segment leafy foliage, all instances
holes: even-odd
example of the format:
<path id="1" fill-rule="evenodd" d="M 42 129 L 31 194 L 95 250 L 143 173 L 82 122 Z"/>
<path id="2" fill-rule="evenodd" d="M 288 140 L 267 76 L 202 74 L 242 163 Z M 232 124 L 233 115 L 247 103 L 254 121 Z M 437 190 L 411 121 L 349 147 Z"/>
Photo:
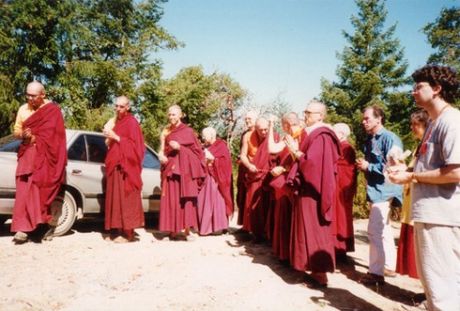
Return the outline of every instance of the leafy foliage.
<path id="1" fill-rule="evenodd" d="M 142 91 L 143 95 L 146 99 L 141 111 L 145 118 L 144 123 L 149 125 L 144 131 L 148 141 L 150 141 L 156 148 L 161 130 L 167 123 L 166 109 L 172 105 L 179 105 L 185 115 L 184 122 L 188 123 L 199 134 L 203 128 L 210 126 L 215 127 L 219 135 L 228 141 L 231 141 L 233 128 L 235 121 L 235 111 L 246 94 L 244 90 L 228 75 L 215 72 L 208 75 L 204 73 L 202 66 L 193 66 L 181 69 L 172 79 L 161 80 L 157 85 L 150 83 L 145 85 Z"/>
<path id="2" fill-rule="evenodd" d="M 351 22 L 354 28 L 354 33 L 342 32 L 348 44 L 338 56 L 341 63 L 336 72 L 338 81 L 332 82 L 322 79 L 320 99 L 328 106 L 330 114 L 329 121 L 347 123 L 351 127 L 354 137 L 352 137 L 359 149 L 365 140 L 366 134 L 361 127 L 362 109 L 370 105 L 377 104 L 385 110 L 388 122 L 384 125 L 397 133 L 407 130 L 408 116 L 413 106 L 409 95 L 399 90 L 409 82 L 406 72 L 408 64 L 404 57 L 404 51 L 399 42 L 394 36 L 396 24 L 384 30 L 384 25 L 387 13 L 383 0 L 355 0 L 358 7 L 358 14 L 351 17 Z M 355 206 L 358 210 L 357 214 L 367 214 L 365 191 L 361 180 L 360 190 L 355 200 Z"/>
<path id="3" fill-rule="evenodd" d="M 436 21 L 428 24 L 423 28 L 424 33 L 426 34 L 429 42 L 433 48 L 438 50 L 428 57 L 428 63 L 438 63 L 448 65 L 456 69 L 458 74 L 460 71 L 460 7 L 453 7 L 451 8 L 446 8 L 442 9 L 439 16 Z M 459 98 L 455 104 L 460 108 L 460 100 Z"/>
<path id="4" fill-rule="evenodd" d="M 427 35 L 428 40 L 432 47 L 438 51 L 429 56 L 428 63 L 440 63 L 451 66 L 460 71 L 460 7 L 453 7 L 451 8 L 443 8 L 439 16 L 436 21 L 428 24 L 423 28 L 423 32 Z"/>
<path id="5" fill-rule="evenodd" d="M 135 99 L 145 83 L 159 79 L 159 63 L 148 58 L 151 53 L 163 48 L 177 48 L 181 44 L 158 25 L 163 12 L 160 6 L 164 0 L 133 1 L 129 0 L 110 1 L 98 0 L 12 0 L 4 1 L 0 8 L 0 69 L 3 75 L 0 87 L 11 86 L 12 92 L 0 91 L 0 105 L 13 102 L 15 110 L 22 100 L 21 95 L 27 83 L 34 79 L 42 81 L 47 86 L 48 96 L 62 104 L 68 126 L 92 130 L 101 124 L 107 112 L 102 113 L 115 96 L 123 94 Z M 144 102 L 136 100 L 135 106 L 140 107 Z M 5 119 L 5 112 L 1 111 L 2 119 Z M 2 128 L 2 135 L 8 129 Z"/>

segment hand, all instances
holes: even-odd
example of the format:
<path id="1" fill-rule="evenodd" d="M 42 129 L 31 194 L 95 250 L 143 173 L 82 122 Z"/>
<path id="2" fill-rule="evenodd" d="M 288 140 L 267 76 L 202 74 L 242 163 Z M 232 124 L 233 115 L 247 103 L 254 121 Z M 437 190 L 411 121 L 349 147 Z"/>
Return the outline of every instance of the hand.
<path id="1" fill-rule="evenodd" d="M 387 166 L 385 170 L 389 174 L 398 172 L 403 171 L 407 171 L 407 165 L 403 163 L 399 163 L 401 164 L 391 165 L 393 166 Z"/>
<path id="2" fill-rule="evenodd" d="M 398 184 L 405 184 L 411 182 L 413 179 L 413 172 L 401 171 L 396 171 L 394 172 L 390 172 L 388 176 L 389 180 L 393 183 Z"/>
<path id="3" fill-rule="evenodd" d="M 163 164 L 167 163 L 168 162 L 168 158 L 162 154 L 157 155 L 159 156 L 160 163 Z"/>
<path id="4" fill-rule="evenodd" d="M 104 128 L 103 133 L 105 137 L 111 139 L 115 140 L 119 142 L 120 141 L 120 137 L 111 129 Z"/>
<path id="5" fill-rule="evenodd" d="M 215 158 L 212 154 L 208 149 L 204 149 L 204 152 L 206 160 L 213 161 Z"/>
<path id="6" fill-rule="evenodd" d="M 253 164 L 249 164 L 248 170 L 253 173 L 257 173 L 258 171 L 257 167 Z"/>
<path id="7" fill-rule="evenodd" d="M 180 148 L 180 144 L 176 141 L 173 140 L 169 142 L 169 146 L 174 150 L 179 150 Z"/>
<path id="8" fill-rule="evenodd" d="M 289 135 L 285 135 L 284 140 L 285 143 L 291 153 L 294 154 L 298 151 L 299 151 L 299 146 L 298 141 L 293 138 L 293 137 Z"/>
<path id="9" fill-rule="evenodd" d="M 275 177 L 276 177 L 284 173 L 287 170 L 283 167 L 281 166 L 277 166 L 275 167 L 271 170 L 271 174 Z"/>
<path id="10" fill-rule="evenodd" d="M 22 137 L 25 139 L 30 139 L 32 137 L 32 133 L 30 128 L 26 128 L 22 133 Z"/>
<path id="11" fill-rule="evenodd" d="M 273 114 L 269 116 L 268 119 L 269 123 L 273 124 L 276 123 L 278 118 L 274 115 Z"/>
<path id="12" fill-rule="evenodd" d="M 356 160 L 356 166 L 359 170 L 363 171 L 367 171 L 367 170 L 369 166 L 369 162 L 362 158 L 360 158 Z"/>

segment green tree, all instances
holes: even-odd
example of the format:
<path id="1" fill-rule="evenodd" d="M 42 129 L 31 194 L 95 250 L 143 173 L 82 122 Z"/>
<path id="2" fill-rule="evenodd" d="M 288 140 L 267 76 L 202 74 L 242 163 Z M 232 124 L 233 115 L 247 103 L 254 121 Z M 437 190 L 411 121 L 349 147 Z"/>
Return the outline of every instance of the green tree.
<path id="1" fill-rule="evenodd" d="M 423 31 L 427 36 L 429 42 L 436 52 L 429 56 L 427 63 L 438 63 L 448 65 L 456 69 L 459 74 L 460 70 L 460 7 L 453 7 L 451 8 L 446 8 L 442 9 L 438 18 L 433 22 L 426 25 L 423 29 Z M 460 98 L 455 104 L 460 107 Z"/>
<path id="2" fill-rule="evenodd" d="M 380 105 L 386 112 L 388 122 L 384 125 L 399 133 L 403 127 L 397 125 L 400 121 L 407 123 L 407 116 L 412 108 L 408 94 L 399 90 L 409 82 L 406 73 L 408 64 L 404 57 L 404 52 L 398 39 L 394 38 L 396 24 L 384 29 L 387 11 L 383 0 L 356 0 L 359 14 L 351 16 L 351 22 L 354 29 L 353 33 L 342 32 L 348 44 L 338 56 L 341 63 L 336 71 L 337 81 L 332 83 L 322 78 L 320 98 L 328 107 L 330 113 L 329 120 L 333 122 L 344 122 L 350 125 L 353 133 L 356 146 L 360 149 L 366 137 L 361 125 L 362 109 L 373 104 Z M 367 215 L 365 188 L 361 182 L 358 194 L 355 198 L 355 213 L 363 216 Z"/>
<path id="3" fill-rule="evenodd" d="M 141 109 L 141 114 L 145 125 L 144 132 L 146 138 L 153 146 L 157 147 L 161 130 L 167 123 L 166 109 L 172 105 L 179 105 L 185 115 L 184 120 L 198 133 L 207 126 L 215 127 L 219 135 L 225 139 L 230 140 L 231 133 L 234 122 L 233 112 L 237 109 L 246 92 L 228 75 L 216 72 L 209 74 L 205 74 L 201 66 L 185 67 L 170 79 L 161 80 L 157 83 L 151 81 L 142 87 L 142 98 L 145 99 Z"/>
<path id="4" fill-rule="evenodd" d="M 139 108 L 144 103 L 136 98 L 144 84 L 159 78 L 160 63 L 151 59 L 151 54 L 163 48 L 175 48 L 180 45 L 175 38 L 168 34 L 158 23 L 163 13 L 161 5 L 166 0 L 147 0 L 141 1 L 123 0 L 115 1 L 93 0 L 11 0 L 0 4 L 0 69 L 3 74 L 0 87 L 11 86 L 12 92 L 0 91 L 0 106 L 11 102 L 15 107 L 23 101 L 22 94 L 27 82 L 36 79 L 45 83 L 50 97 L 61 103 L 66 117 L 67 126 L 91 129 L 100 128 L 104 117 L 110 113 L 107 106 L 117 94 L 125 94 L 135 99 L 135 107 Z"/>
<path id="5" fill-rule="evenodd" d="M 361 145 L 365 138 L 360 122 L 363 108 L 369 105 L 376 104 L 381 105 L 386 111 L 388 116 L 392 112 L 390 108 L 395 100 L 401 100 L 404 104 L 398 112 L 401 117 L 409 112 L 409 103 L 403 95 L 395 96 L 400 88 L 408 83 L 406 72 L 408 64 L 404 57 L 404 52 L 398 39 L 394 38 L 395 24 L 384 30 L 384 25 L 387 13 L 383 0 L 355 0 L 358 7 L 358 14 L 351 17 L 351 22 L 354 28 L 354 33 L 342 32 L 348 44 L 338 56 L 342 63 L 336 71 L 338 81 L 332 82 L 322 79 L 321 87 L 322 89 L 320 97 L 328 106 L 331 113 L 330 120 L 348 123 L 351 127 L 356 138 L 357 145 Z"/>
<path id="6" fill-rule="evenodd" d="M 429 56 L 428 63 L 442 63 L 453 67 L 460 71 L 460 7 L 453 7 L 451 8 L 446 8 L 442 9 L 438 18 L 433 22 L 428 24 L 423 28 L 423 32 L 427 35 L 428 40 L 432 47 L 438 51 Z"/>

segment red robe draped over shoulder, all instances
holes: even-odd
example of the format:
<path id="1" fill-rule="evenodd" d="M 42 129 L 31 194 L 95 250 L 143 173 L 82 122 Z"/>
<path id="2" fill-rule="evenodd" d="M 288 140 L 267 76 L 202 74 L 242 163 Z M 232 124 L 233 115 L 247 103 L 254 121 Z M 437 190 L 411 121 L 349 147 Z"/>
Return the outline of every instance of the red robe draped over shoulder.
<path id="1" fill-rule="evenodd" d="M 335 238 L 335 214 L 337 179 L 337 164 L 340 154 L 340 144 L 334 132 L 324 125 L 315 129 L 301 142 L 300 149 L 304 154 L 299 160 L 298 165 L 294 165 L 292 169 L 298 176 L 297 188 L 298 194 L 293 206 L 291 235 L 290 262 L 294 269 L 302 271 L 309 270 L 313 272 L 333 272 L 335 268 L 335 252 L 334 248 Z"/>
<path id="2" fill-rule="evenodd" d="M 259 140 L 256 153 L 251 162 L 257 167 L 258 172 L 254 173 L 247 171 L 245 179 L 247 192 L 245 202 L 243 222 L 243 229 L 253 233 L 258 238 L 262 238 L 266 236 L 266 224 L 269 211 L 273 201 L 273 197 L 268 185 L 270 176 L 269 172 L 274 165 L 273 158 L 268 151 L 268 138 L 264 138 L 263 140 Z M 256 130 L 250 135 L 257 135 Z"/>
<path id="3" fill-rule="evenodd" d="M 138 122 L 132 114 L 128 113 L 120 119 L 116 120 L 113 130 L 120 138 L 120 142 L 111 141 L 109 147 L 105 161 L 107 183 L 105 205 L 105 229 L 121 229 L 128 230 L 144 226 L 144 216 L 141 199 L 142 185 L 141 175 L 145 149 L 143 134 Z"/>
<path id="4" fill-rule="evenodd" d="M 215 158 L 212 164 L 207 166 L 209 174 L 214 178 L 218 185 L 219 190 L 221 194 L 224 199 L 226 206 L 226 214 L 229 218 L 233 213 L 234 209 L 233 204 L 232 177 L 232 162 L 230 152 L 226 142 L 218 138 L 212 145 L 207 148 L 208 150 Z"/>
<path id="5" fill-rule="evenodd" d="M 214 160 L 207 162 L 207 170 L 208 174 L 205 181 L 204 185 L 200 191 L 198 199 L 199 234 L 205 235 L 227 229 L 228 227 L 228 217 L 232 215 L 233 211 L 233 193 L 231 185 L 232 181 L 232 165 L 230 153 L 226 143 L 222 139 L 217 139 L 213 144 L 207 147 L 207 150 L 214 156 Z"/>
<path id="6" fill-rule="evenodd" d="M 48 223 L 53 218 L 50 214 L 49 208 L 65 180 L 65 168 L 67 163 L 66 140 L 64 122 L 61 111 L 57 103 L 51 102 L 41 107 L 23 123 L 23 128 L 30 128 L 32 133 L 35 137 L 35 142 L 26 144 L 24 141 L 20 146 L 18 153 L 18 163 L 16 173 L 16 196 L 11 231 L 15 232 L 19 231 L 28 232 L 32 231 L 41 223 Z"/>
<path id="7" fill-rule="evenodd" d="M 201 185 L 206 175 L 204 160 L 204 154 L 200 144 L 192 128 L 182 123 L 170 131 L 165 138 L 165 148 L 164 152 L 168 160 L 162 167 L 162 194 L 160 204 L 160 210 L 159 229 L 163 231 L 176 233 L 188 227 L 198 228 L 197 209 L 197 199 Z M 180 145 L 180 150 L 173 150 L 169 145 L 169 141 L 177 141 Z"/>
<path id="8" fill-rule="evenodd" d="M 356 153 L 354 149 L 348 141 L 342 141 L 340 146 L 342 154 L 338 161 L 338 168 L 337 205 L 336 210 L 337 222 L 337 232 L 336 251 L 343 253 L 354 251 L 354 240 L 353 217 L 353 200 L 357 190 L 357 173 L 355 165 L 356 157 Z"/>

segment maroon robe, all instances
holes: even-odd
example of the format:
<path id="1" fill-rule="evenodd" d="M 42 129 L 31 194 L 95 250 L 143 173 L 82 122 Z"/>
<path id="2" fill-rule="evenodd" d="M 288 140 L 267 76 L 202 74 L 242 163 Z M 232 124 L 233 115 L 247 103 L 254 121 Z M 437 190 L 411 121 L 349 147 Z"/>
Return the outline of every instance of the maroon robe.
<path id="1" fill-rule="evenodd" d="M 323 126 L 315 129 L 301 142 L 300 149 L 304 154 L 299 160 L 298 165 L 293 166 L 289 175 L 296 175 L 294 186 L 297 188 L 298 194 L 293 206 L 291 235 L 290 262 L 294 269 L 301 271 L 309 270 L 313 272 L 333 272 L 335 268 L 335 253 L 334 248 L 335 238 L 334 234 L 337 179 L 337 162 L 340 155 L 340 144 L 334 132 L 327 127 Z"/>
<path id="2" fill-rule="evenodd" d="M 105 199 L 105 230 L 118 229 L 129 230 L 144 226 L 144 216 L 141 199 L 142 185 L 141 173 L 142 171 L 142 165 L 145 153 L 145 146 L 142 131 L 137 120 L 129 113 L 116 121 L 113 131 L 120 137 L 120 142 L 111 141 L 105 161 L 107 185 Z"/>
<path id="3" fill-rule="evenodd" d="M 236 185 L 237 191 L 236 197 L 236 201 L 238 208 L 238 215 L 237 224 L 239 225 L 243 225 L 244 211 L 245 202 L 246 198 L 246 179 L 247 169 L 240 161 L 238 164 L 238 173 Z M 244 135 L 250 130 L 246 130 L 241 136 L 240 143 L 240 150 L 242 143 Z"/>
<path id="4" fill-rule="evenodd" d="M 347 252 L 353 252 L 354 250 L 353 208 L 353 200 L 357 190 L 357 173 L 355 165 L 356 157 L 355 151 L 348 141 L 341 141 L 341 149 L 342 155 L 339 159 L 338 164 L 338 178 L 336 215 L 337 221 L 337 232 L 336 251 L 343 254 Z"/>
<path id="5" fill-rule="evenodd" d="M 174 128 L 165 138 L 165 148 L 164 152 L 169 161 L 162 166 L 162 194 L 160 202 L 160 208 L 159 229 L 163 231 L 177 233 L 184 229 L 189 227 L 198 228 L 197 208 L 197 200 L 200 188 L 206 175 L 204 160 L 204 155 L 199 142 L 192 128 L 182 123 L 178 127 Z M 177 141 L 180 145 L 180 150 L 173 150 L 169 145 L 169 141 Z"/>
<path id="6" fill-rule="evenodd" d="M 228 217 L 232 215 L 233 211 L 233 196 L 231 184 L 232 182 L 232 165 L 230 153 L 226 143 L 222 139 L 218 139 L 206 149 L 214 156 L 214 160 L 207 162 L 207 170 L 208 174 L 198 197 L 198 207 L 199 229 L 200 234 L 205 235 L 223 230 L 228 228 Z"/>
<path id="7" fill-rule="evenodd" d="M 219 191 L 224 199 L 226 207 L 226 214 L 229 218 L 233 213 L 234 209 L 233 204 L 232 177 L 232 162 L 230 152 L 226 143 L 226 142 L 218 138 L 212 145 L 207 148 L 209 152 L 213 155 L 215 159 L 213 160 L 212 164 L 207 166 L 208 172 L 211 177 L 217 182 Z"/>
<path id="8" fill-rule="evenodd" d="M 25 232 L 29 232 L 34 230 L 38 224 L 45 223 L 49 223 L 52 218 L 49 208 L 58 193 L 65 180 L 65 168 L 67 163 L 66 140 L 64 122 L 60 108 L 57 104 L 52 102 L 44 105 L 40 108 L 23 123 L 23 129 L 30 128 L 32 133 L 35 137 L 35 142 L 26 144 L 24 141 L 20 146 L 18 153 L 18 163 L 16 173 L 16 197 L 12 221 L 11 231 L 16 232 L 20 231 Z"/>
<path id="9" fill-rule="evenodd" d="M 258 238 L 264 238 L 267 232 L 266 228 L 268 216 L 270 210 L 270 206 L 273 205 L 273 200 L 271 192 L 268 185 L 270 176 L 269 172 L 274 165 L 273 158 L 268 151 L 268 139 L 267 137 L 260 141 L 255 155 L 251 162 L 257 167 L 258 172 L 254 173 L 247 171 L 245 176 L 246 186 L 246 195 L 243 222 L 243 229 L 253 233 Z M 257 135 L 257 131 L 253 131 L 252 135 Z"/>

